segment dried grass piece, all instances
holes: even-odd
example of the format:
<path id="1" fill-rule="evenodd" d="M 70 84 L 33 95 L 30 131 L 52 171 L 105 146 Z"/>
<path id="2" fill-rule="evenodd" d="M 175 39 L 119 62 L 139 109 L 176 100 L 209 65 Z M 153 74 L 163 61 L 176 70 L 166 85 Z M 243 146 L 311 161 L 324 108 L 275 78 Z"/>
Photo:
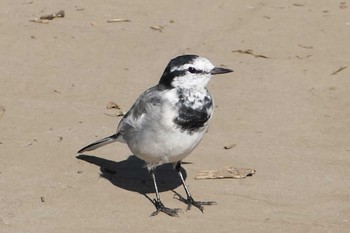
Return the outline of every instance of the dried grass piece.
<path id="1" fill-rule="evenodd" d="M 195 178 L 196 179 L 222 179 L 226 178 L 237 179 L 242 179 L 248 177 L 246 176 L 251 176 L 256 173 L 256 169 L 244 168 L 235 168 L 231 166 L 224 166 L 226 167 L 216 170 L 208 170 L 200 171 Z"/>
<path id="2" fill-rule="evenodd" d="M 235 50 L 231 51 L 234 53 L 238 53 L 251 55 L 257 58 L 264 58 L 266 59 L 270 57 L 267 56 L 253 53 L 253 50 L 251 49 L 247 49 L 245 50 Z"/>
<path id="3" fill-rule="evenodd" d="M 301 7 L 306 5 L 305 4 L 299 3 L 293 3 L 293 6 Z"/>
<path id="4" fill-rule="evenodd" d="M 124 22 L 131 22 L 131 20 L 127 19 L 115 18 L 117 19 L 111 19 L 107 20 L 107 23 Z"/>
<path id="5" fill-rule="evenodd" d="M 313 49 L 313 46 L 301 45 L 303 44 L 298 44 L 299 47 L 306 49 Z"/>
<path id="6" fill-rule="evenodd" d="M 35 19 L 29 20 L 29 22 L 39 23 L 48 24 L 49 22 L 49 20 L 46 20 L 37 18 Z"/>
<path id="7" fill-rule="evenodd" d="M 308 54 L 310 55 L 302 56 L 297 55 L 296 58 L 301 59 L 306 59 L 311 57 L 313 55 Z"/>
<path id="8" fill-rule="evenodd" d="M 332 76 L 337 74 L 348 67 L 347 65 L 343 65 L 341 66 L 337 69 L 337 70 L 330 74 L 332 75 Z"/>
<path id="9" fill-rule="evenodd" d="M 165 27 L 160 25 L 158 26 L 151 26 L 150 28 L 153 30 L 157 31 L 162 32 L 162 31 L 164 28 Z"/>

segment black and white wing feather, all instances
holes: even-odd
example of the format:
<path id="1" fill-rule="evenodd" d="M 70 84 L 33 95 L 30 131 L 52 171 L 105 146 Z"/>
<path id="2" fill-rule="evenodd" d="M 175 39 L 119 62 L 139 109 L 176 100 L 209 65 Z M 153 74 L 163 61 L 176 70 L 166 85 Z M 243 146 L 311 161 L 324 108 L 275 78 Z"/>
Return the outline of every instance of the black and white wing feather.
<path id="1" fill-rule="evenodd" d="M 161 99 L 162 93 L 162 89 L 158 86 L 154 86 L 145 91 L 135 102 L 134 104 L 126 114 L 120 122 L 117 128 L 117 134 L 121 135 L 120 141 L 125 142 L 123 137 L 127 134 L 133 131 L 137 131 L 147 129 L 144 124 L 149 124 L 150 119 L 153 121 L 161 118 L 160 113 L 161 104 L 162 98 Z"/>
<path id="2" fill-rule="evenodd" d="M 103 146 L 111 143 L 117 141 L 125 143 L 125 136 L 133 133 L 133 132 L 141 130 L 148 127 L 144 127 L 145 124 L 148 124 L 150 119 L 154 120 L 156 119 L 160 119 L 160 117 L 157 113 L 156 108 L 160 108 L 161 96 L 162 89 L 158 86 L 154 86 L 145 91 L 136 101 L 131 108 L 122 119 L 118 125 L 116 134 L 110 136 L 99 140 L 86 146 L 78 151 L 78 153 L 82 153 L 86 151 L 91 151 Z"/>

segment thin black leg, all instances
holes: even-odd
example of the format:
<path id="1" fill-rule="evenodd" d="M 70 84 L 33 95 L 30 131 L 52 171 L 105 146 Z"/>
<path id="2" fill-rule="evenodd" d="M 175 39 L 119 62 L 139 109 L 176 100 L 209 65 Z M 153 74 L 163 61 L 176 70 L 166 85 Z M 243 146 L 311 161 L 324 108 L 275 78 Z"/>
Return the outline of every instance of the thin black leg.
<path id="1" fill-rule="evenodd" d="M 200 201 L 196 201 L 193 199 L 191 194 L 186 184 L 181 171 L 181 161 L 179 161 L 175 166 L 175 170 L 176 170 L 181 180 L 187 196 L 187 199 L 183 198 L 183 197 L 176 193 L 175 193 L 174 197 L 187 204 L 187 210 L 190 210 L 192 205 L 196 207 L 203 212 L 204 208 L 203 205 L 213 205 L 218 204 L 214 201 L 205 201 L 207 202 Z"/>
<path id="2" fill-rule="evenodd" d="M 151 214 L 151 216 L 156 216 L 159 212 L 163 212 L 169 215 L 169 216 L 176 217 L 178 216 L 178 212 L 182 211 L 180 210 L 182 209 L 174 208 L 176 209 L 171 209 L 164 206 L 160 199 L 160 195 L 159 194 L 157 185 L 156 181 L 155 172 L 153 168 L 150 171 L 150 173 L 152 177 L 156 193 L 156 199 L 153 200 L 153 202 L 156 208 L 156 211 Z"/>

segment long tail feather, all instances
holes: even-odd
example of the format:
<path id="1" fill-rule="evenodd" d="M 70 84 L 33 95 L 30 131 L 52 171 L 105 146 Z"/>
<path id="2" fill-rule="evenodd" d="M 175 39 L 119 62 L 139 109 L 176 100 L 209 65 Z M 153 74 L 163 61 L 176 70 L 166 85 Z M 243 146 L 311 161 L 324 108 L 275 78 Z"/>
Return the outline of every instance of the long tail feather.
<path id="1" fill-rule="evenodd" d="M 103 146 L 111 143 L 116 141 L 120 135 L 121 134 L 117 134 L 119 133 L 112 135 L 108 137 L 101 139 L 93 143 L 86 146 L 78 151 L 78 153 L 82 153 L 86 151 L 91 151 Z"/>

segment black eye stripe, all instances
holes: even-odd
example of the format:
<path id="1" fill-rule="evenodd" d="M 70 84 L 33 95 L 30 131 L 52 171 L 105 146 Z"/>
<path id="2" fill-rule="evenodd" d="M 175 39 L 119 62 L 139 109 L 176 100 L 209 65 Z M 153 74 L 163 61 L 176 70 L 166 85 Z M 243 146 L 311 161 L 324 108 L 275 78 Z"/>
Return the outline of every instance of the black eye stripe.
<path id="1" fill-rule="evenodd" d="M 207 72 L 200 70 L 198 70 L 193 67 L 189 67 L 188 70 L 190 73 L 194 73 L 198 74 L 203 73 L 207 73 Z"/>

